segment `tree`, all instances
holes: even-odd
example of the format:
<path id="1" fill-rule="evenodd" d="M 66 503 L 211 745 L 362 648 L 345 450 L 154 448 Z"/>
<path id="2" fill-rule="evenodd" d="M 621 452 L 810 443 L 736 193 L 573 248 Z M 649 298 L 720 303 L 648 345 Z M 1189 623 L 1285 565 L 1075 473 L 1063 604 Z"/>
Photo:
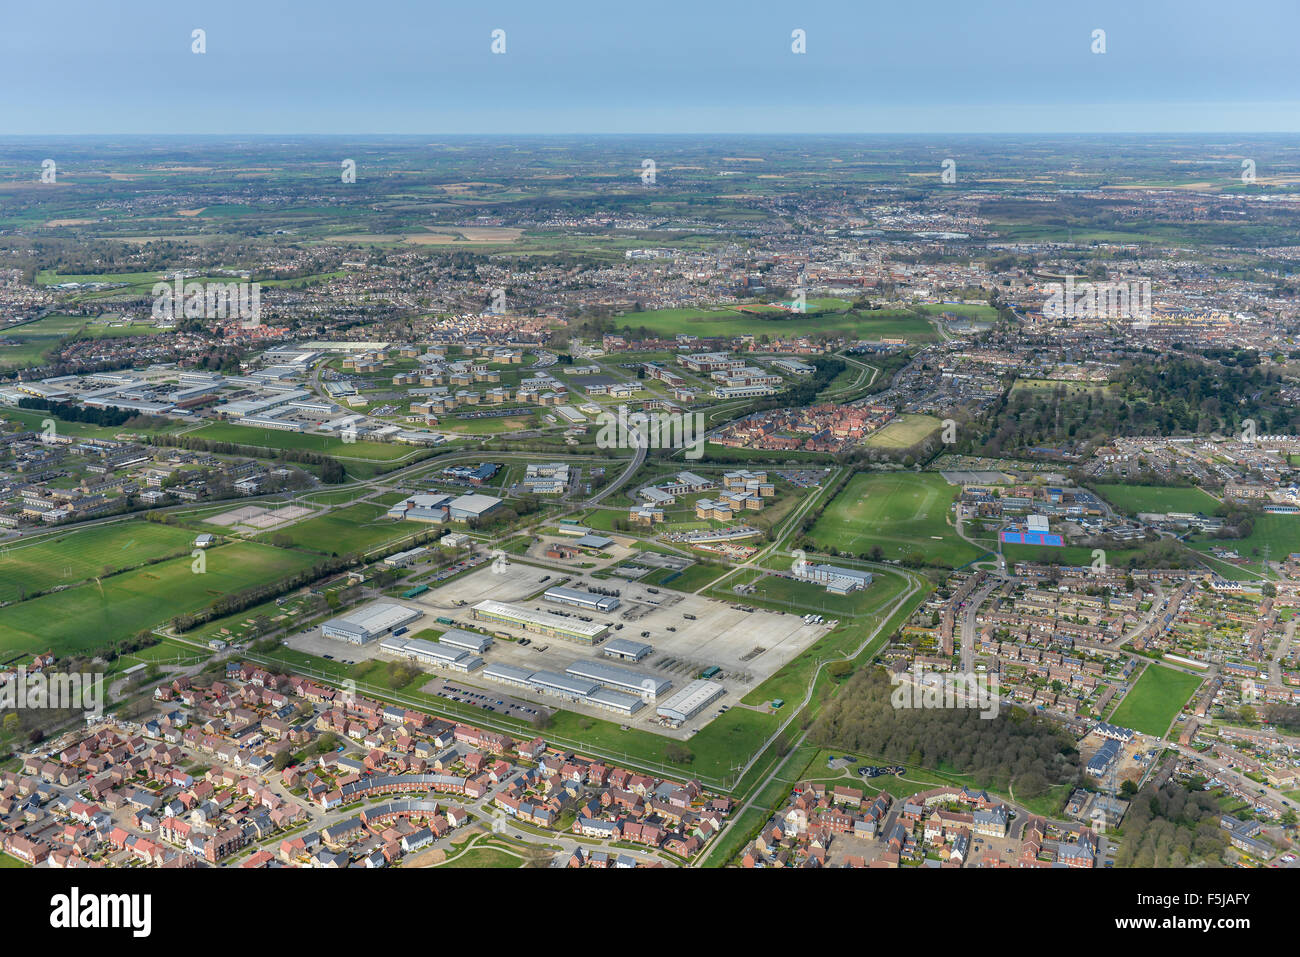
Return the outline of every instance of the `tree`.
<path id="1" fill-rule="evenodd" d="M 694 754 L 689 748 L 677 742 L 671 742 L 665 746 L 665 757 L 671 762 L 675 764 L 688 764 L 694 761 Z"/>

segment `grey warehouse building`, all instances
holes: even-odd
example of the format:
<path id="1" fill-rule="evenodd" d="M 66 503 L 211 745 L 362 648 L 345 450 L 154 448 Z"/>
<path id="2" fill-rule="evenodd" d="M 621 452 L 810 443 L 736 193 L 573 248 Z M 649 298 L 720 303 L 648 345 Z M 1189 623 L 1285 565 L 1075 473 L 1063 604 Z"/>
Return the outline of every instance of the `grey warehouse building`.
<path id="1" fill-rule="evenodd" d="M 685 722 L 726 693 L 724 686 L 718 683 L 700 679 L 696 679 L 657 708 L 657 716 L 672 722 L 679 723 Z"/>
<path id="2" fill-rule="evenodd" d="M 602 685 L 618 690 L 638 694 L 648 700 L 653 700 L 663 695 L 671 686 L 671 681 L 645 673 L 621 667 L 599 660 L 577 661 L 565 669 L 567 674 L 598 682 Z"/>
<path id="3" fill-rule="evenodd" d="M 560 586 L 556 586 L 546 590 L 543 596 L 545 600 L 555 603 L 579 607 L 600 612 L 610 612 L 616 609 L 622 603 L 618 597 L 606 596 Z"/>
<path id="4" fill-rule="evenodd" d="M 422 611 L 391 602 L 378 602 L 343 616 L 325 622 L 321 631 L 325 637 L 338 639 L 355 644 L 365 644 L 423 617 Z"/>
<path id="5" fill-rule="evenodd" d="M 653 652 L 653 645 L 624 638 L 616 638 L 607 642 L 603 649 L 603 654 L 608 657 L 636 662 L 641 660 Z"/>

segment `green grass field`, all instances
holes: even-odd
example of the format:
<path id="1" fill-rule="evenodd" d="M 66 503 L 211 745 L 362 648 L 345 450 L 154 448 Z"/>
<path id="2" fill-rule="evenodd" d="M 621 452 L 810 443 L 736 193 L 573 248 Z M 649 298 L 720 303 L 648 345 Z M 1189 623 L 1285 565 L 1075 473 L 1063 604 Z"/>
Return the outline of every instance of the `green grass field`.
<path id="1" fill-rule="evenodd" d="M 52 649 L 56 654 L 89 652 L 165 622 L 176 614 L 200 610 L 219 597 L 254 585 L 269 582 L 314 563 L 317 557 L 309 553 L 247 542 L 235 542 L 207 550 L 205 573 L 193 573 L 189 555 L 114 576 L 99 583 L 91 582 L 0 609 L 0 651 L 20 651 L 33 654 Z"/>
<path id="2" fill-rule="evenodd" d="M 819 333 L 852 336 L 865 339 L 902 338 L 915 342 L 934 342 L 938 337 L 931 322 L 903 309 L 848 311 L 844 300 L 810 300 L 806 315 L 757 307 L 758 312 L 743 313 L 736 309 L 677 308 L 625 314 L 614 319 L 615 328 L 628 327 L 636 331 L 642 327 L 661 335 L 691 334 L 705 336 L 767 335 L 774 338 Z M 814 313 L 821 306 L 834 310 L 820 315 Z M 975 309 L 957 306 L 954 310 Z"/>
<path id="3" fill-rule="evenodd" d="M 269 541 L 274 537 L 288 536 L 294 546 L 327 554 L 346 554 L 370 549 L 380 544 L 402 538 L 428 528 L 418 523 L 395 521 L 384 517 L 386 508 L 368 501 L 331 511 L 326 515 L 308 520 L 262 535 L 260 540 Z"/>
<path id="4" fill-rule="evenodd" d="M 339 437 L 256 428 L 226 423 L 213 423 L 187 433 L 195 437 L 218 442 L 228 442 L 274 449 L 289 449 L 310 450 L 342 459 L 373 459 L 387 462 L 400 459 L 417 451 L 414 446 L 361 441 L 346 443 Z"/>
<path id="5" fill-rule="evenodd" d="M 0 601 L 9 602 L 18 599 L 20 586 L 27 595 L 63 583 L 72 583 L 103 575 L 106 569 L 115 571 L 165 556 L 189 551 L 194 535 L 187 530 L 139 520 L 66 532 L 52 536 L 0 546 Z"/>
<path id="6" fill-rule="evenodd" d="M 88 322 L 87 318 L 62 315 L 54 315 L 0 332 L 0 369 L 22 368 L 41 363 L 62 338 L 75 334 Z"/>
<path id="7" fill-rule="evenodd" d="M 879 544 L 886 559 L 897 559 L 912 554 L 957 567 L 979 558 L 983 551 L 959 538 L 947 521 L 949 507 L 959 490 L 937 475 L 922 473 L 857 474 L 824 511 L 809 535 L 820 549 L 834 548 L 859 555 Z"/>
<path id="8" fill-rule="evenodd" d="M 1194 487 L 1173 488 L 1124 485 L 1100 485 L 1095 488 L 1107 501 L 1118 509 L 1131 515 L 1142 513 L 1188 512 L 1212 515 L 1220 502 L 1202 490 Z"/>
<path id="9" fill-rule="evenodd" d="M 876 447 L 887 448 L 906 448 L 911 447 L 942 427 L 942 421 L 929 415 L 901 414 L 882 429 L 868 437 L 865 444 Z"/>
<path id="10" fill-rule="evenodd" d="M 461 868 L 476 868 L 505 869 L 521 867 L 524 862 L 521 858 L 489 846 L 475 846 L 454 859 L 446 863 L 434 865 L 436 867 Z"/>
<path id="11" fill-rule="evenodd" d="M 1162 738 L 1173 720 L 1201 682 L 1201 677 L 1151 663 L 1111 716 L 1109 722 Z"/>
<path id="12" fill-rule="evenodd" d="M 881 605 L 880 594 L 883 587 L 879 578 L 867 588 L 843 596 L 829 592 L 824 587 L 815 583 L 799 581 L 777 575 L 767 575 L 756 569 L 746 569 L 707 593 L 724 600 L 769 607 L 801 614 L 815 613 L 833 617 L 855 617 L 875 610 Z M 733 591 L 733 585 L 753 585 L 754 591 L 742 596 Z"/>
<path id="13" fill-rule="evenodd" d="M 1201 552 L 1207 552 L 1215 546 L 1234 550 L 1248 562 L 1245 567 L 1256 573 L 1260 572 L 1264 546 L 1268 545 L 1270 561 L 1282 561 L 1292 552 L 1300 552 L 1300 515 L 1281 515 L 1261 514 L 1256 517 L 1251 535 L 1246 538 L 1218 540 L 1199 535 L 1189 541 L 1190 547 Z M 1224 567 L 1221 563 L 1212 562 L 1214 569 L 1221 572 Z"/>

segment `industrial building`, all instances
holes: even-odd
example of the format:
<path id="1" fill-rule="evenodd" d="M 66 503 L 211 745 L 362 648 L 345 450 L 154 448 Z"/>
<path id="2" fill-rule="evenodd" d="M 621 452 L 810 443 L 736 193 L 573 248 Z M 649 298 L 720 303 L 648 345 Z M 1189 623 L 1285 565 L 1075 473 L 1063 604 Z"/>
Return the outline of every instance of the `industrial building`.
<path id="1" fill-rule="evenodd" d="M 443 523 L 449 520 L 452 497 L 445 494 L 434 493 L 413 495 L 389 508 L 387 516 L 391 518 L 433 523 Z"/>
<path id="2" fill-rule="evenodd" d="M 566 668 L 566 673 L 580 678 L 594 681 L 616 690 L 631 692 L 639 695 L 648 700 L 654 700 L 663 695 L 673 684 L 669 680 L 642 672 L 632 670 L 598 660 L 576 662 Z"/>
<path id="3" fill-rule="evenodd" d="M 665 720 L 679 724 L 689 720 L 710 704 L 725 694 L 724 685 L 702 679 L 697 679 L 686 686 L 657 708 L 657 715 Z"/>
<path id="4" fill-rule="evenodd" d="M 525 668 L 504 664 L 494 664 L 486 667 L 482 673 L 483 677 L 505 684 L 590 705 L 630 716 L 645 706 L 640 698 L 604 688 L 597 682 L 575 676 L 546 671 L 535 672 Z"/>
<path id="5" fill-rule="evenodd" d="M 465 521 L 482 519 L 497 510 L 502 505 L 502 500 L 492 496 L 473 493 L 457 497 L 449 502 L 449 507 L 451 521 Z"/>
<path id="6" fill-rule="evenodd" d="M 441 644 L 446 645 L 476 654 L 483 654 L 494 641 L 491 637 L 459 629 L 452 628 L 443 633 L 438 639 Z"/>
<path id="7" fill-rule="evenodd" d="M 428 552 L 427 546 L 418 546 L 418 547 L 396 553 L 384 559 L 385 566 L 393 567 L 405 567 Z"/>
<path id="8" fill-rule="evenodd" d="M 795 568 L 794 574 L 797 578 L 826 586 L 827 591 L 836 594 L 846 594 L 859 589 L 865 589 L 870 585 L 873 577 L 871 573 L 850 568 L 824 564 L 803 563 Z"/>
<path id="9" fill-rule="evenodd" d="M 322 633 L 325 637 L 338 639 L 355 644 L 364 644 L 424 617 L 422 611 L 391 602 L 380 602 L 328 621 L 322 627 Z"/>
<path id="10" fill-rule="evenodd" d="M 417 638 L 409 638 L 402 636 L 390 636 L 382 641 L 379 647 L 381 651 L 413 660 L 425 664 L 446 668 L 463 673 L 472 672 L 483 665 L 483 659 L 461 649 Z"/>
<path id="11" fill-rule="evenodd" d="M 611 640 L 603 647 L 603 654 L 608 657 L 635 662 L 641 660 L 653 652 L 653 645 L 624 638 L 616 638 Z"/>
<path id="12" fill-rule="evenodd" d="M 536 611 L 520 606 L 488 599 L 474 606 L 472 612 L 475 619 L 498 622 L 539 634 L 592 645 L 609 630 L 609 625 L 597 622 L 584 622 L 549 612 Z"/>
<path id="13" fill-rule="evenodd" d="M 610 612 L 618 608 L 622 601 L 617 597 L 600 595 L 585 591 L 560 586 L 556 586 L 546 590 L 543 596 L 545 600 L 560 604 L 574 606 L 601 612 Z"/>

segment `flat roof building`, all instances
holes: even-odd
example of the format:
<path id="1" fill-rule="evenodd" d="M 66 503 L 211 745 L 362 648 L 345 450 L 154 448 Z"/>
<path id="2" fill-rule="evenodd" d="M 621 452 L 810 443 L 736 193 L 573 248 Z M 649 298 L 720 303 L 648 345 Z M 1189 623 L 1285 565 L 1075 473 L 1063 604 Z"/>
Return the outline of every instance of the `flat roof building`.
<path id="1" fill-rule="evenodd" d="M 423 611 L 391 602 L 378 602 L 343 616 L 329 620 L 322 627 L 322 633 L 325 637 L 334 638 L 356 644 L 364 644 L 423 617 Z"/>
<path id="2" fill-rule="evenodd" d="M 545 600 L 560 604 L 569 605 L 602 612 L 610 612 L 616 609 L 621 603 L 619 597 L 600 595 L 585 591 L 560 586 L 556 586 L 546 590 L 543 596 Z"/>
<path id="3" fill-rule="evenodd" d="M 493 664 L 483 669 L 483 677 L 509 685 L 559 697 L 568 700 L 597 707 L 630 716 L 645 706 L 641 698 L 602 687 L 598 682 L 571 675 L 545 671 L 534 672 L 528 669 L 504 664 Z"/>
<path id="4" fill-rule="evenodd" d="M 468 673 L 482 666 L 482 659 L 463 650 L 418 638 L 408 638 L 404 636 L 390 636 L 382 641 L 379 647 L 381 651 L 423 663 L 464 673 Z"/>
<path id="5" fill-rule="evenodd" d="M 452 628 L 443 633 L 438 639 L 439 643 L 477 654 L 483 654 L 494 641 L 491 637 L 459 629 Z"/>
<path id="6" fill-rule="evenodd" d="M 464 521 L 480 519 L 497 510 L 502 505 L 502 500 L 493 496 L 472 493 L 455 498 L 449 504 L 450 518 L 454 521 Z"/>
<path id="7" fill-rule="evenodd" d="M 701 679 L 697 679 L 686 686 L 657 708 L 658 716 L 672 722 L 679 723 L 685 722 L 725 694 L 725 687 L 718 683 Z"/>
<path id="8" fill-rule="evenodd" d="M 499 622 L 528 631 L 572 641 L 593 644 L 608 631 L 609 625 L 597 622 L 583 622 L 549 612 L 535 611 L 521 606 L 488 599 L 481 602 L 473 607 L 472 612 L 475 619 Z"/>
<path id="9" fill-rule="evenodd" d="M 673 685 L 669 680 L 645 673 L 621 667 L 599 660 L 575 662 L 566 668 L 566 673 L 585 679 L 592 680 L 616 690 L 637 694 L 648 700 L 654 700 L 664 694 Z"/>
<path id="10" fill-rule="evenodd" d="M 603 649 L 603 654 L 608 657 L 631 661 L 639 661 L 653 652 L 653 645 L 624 638 L 615 638 L 606 643 Z"/>
<path id="11" fill-rule="evenodd" d="M 832 565 L 804 563 L 795 569 L 795 576 L 803 580 L 824 585 L 829 592 L 843 594 L 859 589 L 864 589 L 871 584 L 874 576 L 869 572 Z"/>

